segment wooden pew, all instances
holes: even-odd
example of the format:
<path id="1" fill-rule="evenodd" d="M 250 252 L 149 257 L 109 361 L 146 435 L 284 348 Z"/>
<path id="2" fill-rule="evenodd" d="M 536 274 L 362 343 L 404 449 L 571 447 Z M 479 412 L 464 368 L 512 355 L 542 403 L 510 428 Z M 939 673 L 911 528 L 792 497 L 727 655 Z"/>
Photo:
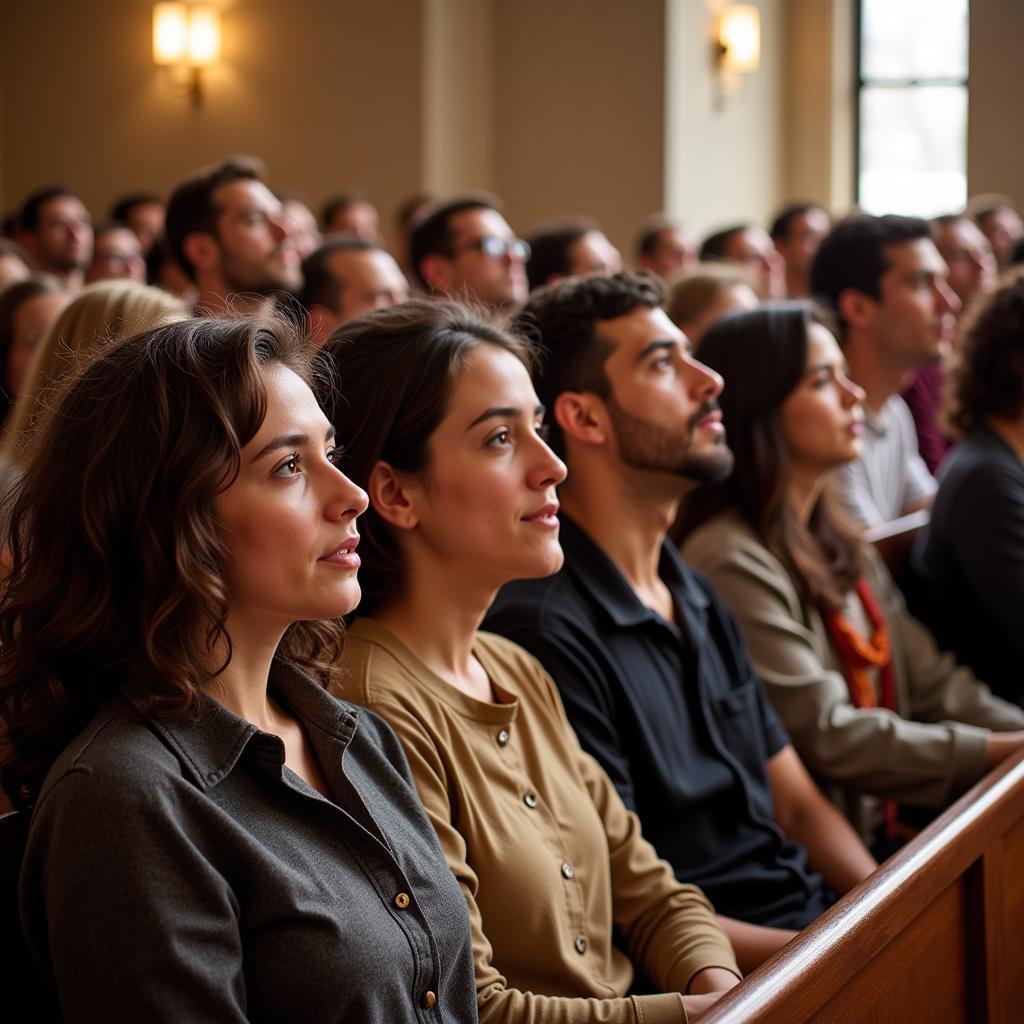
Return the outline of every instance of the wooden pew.
<path id="1" fill-rule="evenodd" d="M 861 535 L 862 539 L 875 547 L 896 583 L 902 588 L 910 570 L 912 548 L 915 540 L 929 521 L 930 509 L 920 509 L 889 522 L 866 528 Z"/>
<path id="2" fill-rule="evenodd" d="M 701 1024 L 868 1024 L 906 1024 L 952 1022 L 971 1024 L 1016 1024 L 1024 1020 L 1024 754 L 999 766 L 877 871 L 726 996 L 701 1019 Z"/>

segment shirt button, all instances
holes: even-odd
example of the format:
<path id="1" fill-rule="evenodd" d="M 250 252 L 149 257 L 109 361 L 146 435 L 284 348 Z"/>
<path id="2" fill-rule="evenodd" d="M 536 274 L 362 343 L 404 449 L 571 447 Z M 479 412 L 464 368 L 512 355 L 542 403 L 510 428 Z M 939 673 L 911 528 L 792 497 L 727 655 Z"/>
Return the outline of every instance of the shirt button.
<path id="1" fill-rule="evenodd" d="M 537 808 L 538 800 L 536 795 L 532 792 L 524 795 L 523 800 L 526 806 L 531 809 Z"/>
<path id="2" fill-rule="evenodd" d="M 433 991 L 427 991 L 424 996 L 423 1002 L 426 1008 L 433 1008 L 437 1002 L 436 995 Z"/>
<path id="3" fill-rule="evenodd" d="M 566 880 L 574 878 L 574 867 L 568 862 L 563 862 L 561 866 L 561 874 Z"/>
<path id="4" fill-rule="evenodd" d="M 576 951 L 581 955 L 585 954 L 587 947 L 587 940 L 582 934 L 576 937 L 574 944 Z"/>
<path id="5" fill-rule="evenodd" d="M 504 747 L 508 744 L 510 738 L 510 734 L 508 730 L 503 728 L 497 734 L 497 742 L 499 746 Z"/>
<path id="6" fill-rule="evenodd" d="M 400 892 L 395 896 L 394 901 L 395 904 L 398 909 L 403 910 L 407 909 L 410 905 L 411 901 L 410 896 L 404 892 Z"/>

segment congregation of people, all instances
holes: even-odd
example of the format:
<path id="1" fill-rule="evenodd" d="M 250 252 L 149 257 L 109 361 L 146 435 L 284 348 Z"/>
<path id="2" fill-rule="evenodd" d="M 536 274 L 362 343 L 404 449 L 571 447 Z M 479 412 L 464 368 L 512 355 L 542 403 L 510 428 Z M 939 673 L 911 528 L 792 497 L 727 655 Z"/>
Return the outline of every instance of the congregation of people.
<path id="1" fill-rule="evenodd" d="M 126 194 L 100 222 L 69 185 L 42 187 L 4 219 L 0 250 L 0 471 L 3 574 L 0 595 L 0 780 L 20 848 L 19 931 L 47 1013 L 64 1020 L 527 1021 L 542 1024 L 694 1020 L 797 936 L 997 765 L 1024 750 L 1024 265 L 1024 221 L 1005 197 L 984 197 L 933 221 L 788 203 L 769 224 L 736 223 L 703 237 L 662 213 L 637 226 L 634 251 L 623 255 L 592 218 L 564 217 L 517 234 L 495 195 L 409 196 L 388 231 L 366 194 L 339 192 L 316 215 L 295 192 L 274 189 L 258 159 L 233 157 L 192 173 L 167 196 Z"/>

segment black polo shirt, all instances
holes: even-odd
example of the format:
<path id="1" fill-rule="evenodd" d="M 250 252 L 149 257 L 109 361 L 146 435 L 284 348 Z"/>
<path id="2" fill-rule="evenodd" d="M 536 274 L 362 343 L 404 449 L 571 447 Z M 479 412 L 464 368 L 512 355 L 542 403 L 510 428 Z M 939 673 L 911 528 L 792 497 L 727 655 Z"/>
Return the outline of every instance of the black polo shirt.
<path id="1" fill-rule="evenodd" d="M 567 713 L 584 746 L 605 768 L 627 806 L 639 813 L 645 835 L 673 866 L 679 879 L 701 886 L 721 914 L 760 924 L 801 929 L 834 901 L 819 876 L 808 869 L 804 848 L 786 839 L 773 820 L 773 802 L 766 762 L 788 745 L 789 739 L 767 700 L 733 617 L 706 579 L 687 567 L 673 546 L 664 544 L 658 571 L 673 597 L 677 624 L 670 623 L 642 603 L 616 566 L 579 526 L 563 514 L 560 539 L 567 559 L 561 572 L 545 579 L 513 582 L 502 589 L 483 626 L 522 645 L 541 661 L 558 685 Z"/>

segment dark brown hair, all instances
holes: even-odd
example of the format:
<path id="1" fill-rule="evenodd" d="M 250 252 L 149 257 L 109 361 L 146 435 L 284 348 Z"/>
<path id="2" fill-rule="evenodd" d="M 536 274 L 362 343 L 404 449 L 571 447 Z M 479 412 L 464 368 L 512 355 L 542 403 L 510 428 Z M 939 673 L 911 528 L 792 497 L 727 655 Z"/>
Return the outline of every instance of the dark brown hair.
<path id="1" fill-rule="evenodd" d="M 810 270 L 810 290 L 816 300 L 824 304 L 837 319 L 840 332 L 839 341 L 844 342 L 848 327 L 840 313 L 840 296 L 848 287 L 877 300 L 881 298 L 881 279 L 891 267 L 891 247 L 932 237 L 929 222 L 918 218 L 893 215 L 875 216 L 854 213 L 833 226 L 816 253 Z"/>
<path id="2" fill-rule="evenodd" d="M 234 181 L 247 180 L 263 181 L 265 174 L 263 164 L 255 158 L 241 156 L 227 159 L 216 165 L 197 171 L 176 187 L 168 202 L 165 218 L 165 236 L 171 256 L 192 281 L 196 279 L 195 267 L 185 253 L 184 244 L 187 237 L 195 231 L 217 236 L 217 222 L 221 209 L 214 197 L 219 188 Z"/>
<path id="3" fill-rule="evenodd" d="M 531 232 L 526 239 L 531 248 L 531 254 L 526 264 L 528 283 L 531 290 L 547 284 L 553 276 L 564 277 L 571 273 L 572 258 L 571 253 L 573 246 L 590 233 L 601 232 L 596 223 L 588 218 L 578 218 L 545 224 Z"/>
<path id="4" fill-rule="evenodd" d="M 1014 268 L 1002 276 L 995 289 L 970 305 L 960 324 L 961 337 L 956 359 L 950 375 L 945 417 L 949 429 L 957 436 L 969 431 L 990 415 L 1012 420 L 1018 418 L 1024 410 L 1024 268 Z"/>
<path id="5" fill-rule="evenodd" d="M 816 322 L 832 330 L 832 323 L 808 302 L 767 303 L 754 311 L 732 314 L 714 323 L 702 337 L 699 359 L 724 377 L 726 384 L 720 400 L 728 441 L 736 456 L 733 474 L 723 482 L 702 488 L 688 498 L 674 536 L 680 541 L 705 521 L 732 507 L 752 526 L 771 553 L 787 568 L 804 603 L 838 609 L 862 572 L 861 543 L 835 510 L 828 489 L 819 499 L 806 526 L 799 522 L 786 499 L 790 465 L 779 413 L 784 402 L 799 384 L 806 370 L 809 327 Z"/>
<path id="6" fill-rule="evenodd" d="M 226 547 L 216 519 L 215 500 L 238 475 L 241 449 L 258 431 L 267 410 L 262 368 L 278 361 L 308 379 L 309 369 L 302 341 L 279 322 L 192 320 L 153 329 L 105 350 L 64 385 L 14 494 L 10 534 L 12 568 L 0 604 L 0 710 L 8 742 L 0 768 L 4 789 L 17 806 L 31 806 L 51 762 L 100 707 L 125 696 L 147 718 L 179 716 L 199 710 L 200 689 L 230 661 L 230 641 L 226 631 Z M 340 623 L 295 623 L 285 635 L 278 653 L 326 678 L 326 665 L 341 653 Z M 211 662 L 226 651 L 222 666 Z"/>
<path id="7" fill-rule="evenodd" d="M 422 277 L 421 264 L 427 255 L 439 254 L 450 258 L 454 235 L 450 225 L 453 218 L 461 213 L 474 210 L 492 210 L 503 213 L 498 199 L 481 193 L 458 197 L 444 202 L 431 205 L 412 221 L 409 227 L 409 265 L 420 286 L 429 291 L 429 283 Z"/>
<path id="8" fill-rule="evenodd" d="M 639 308 L 661 309 L 665 300 L 665 288 L 659 278 L 650 273 L 625 271 L 609 276 L 594 276 L 564 280 L 534 291 L 515 321 L 516 332 L 534 341 L 540 356 L 533 380 L 539 397 L 548 410 L 553 410 L 557 397 L 565 391 L 589 391 L 604 399 L 609 397 L 611 390 L 604 366 L 614 346 L 601 332 L 601 322 L 627 315 Z M 548 421 L 550 446 L 561 458 L 565 455 L 565 436 L 552 415 Z"/>
<path id="9" fill-rule="evenodd" d="M 447 411 L 450 395 L 470 353 L 482 344 L 492 344 L 513 353 L 530 369 L 531 355 L 528 345 L 483 311 L 457 302 L 414 300 L 374 312 L 339 327 L 322 348 L 319 357 L 343 384 L 321 395 L 322 404 L 345 450 L 338 467 L 354 482 L 366 489 L 373 468 L 380 460 L 406 475 L 429 471 L 429 440 Z M 359 575 L 362 594 L 359 614 L 368 614 L 400 593 L 403 580 L 402 553 L 395 534 L 371 506 L 360 520 L 362 566 Z"/>

